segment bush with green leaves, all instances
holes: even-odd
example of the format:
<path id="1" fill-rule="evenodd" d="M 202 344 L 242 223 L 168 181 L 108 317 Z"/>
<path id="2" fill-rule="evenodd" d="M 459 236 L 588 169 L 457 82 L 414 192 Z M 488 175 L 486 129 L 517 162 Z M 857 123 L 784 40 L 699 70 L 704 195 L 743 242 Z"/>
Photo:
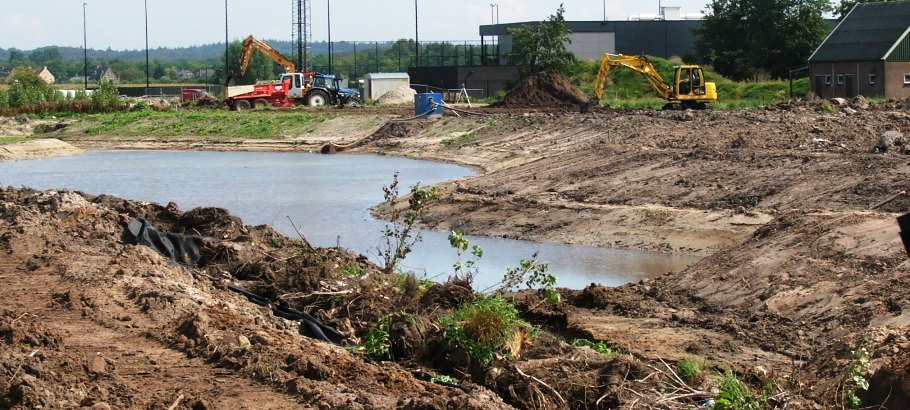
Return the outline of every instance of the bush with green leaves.
<path id="1" fill-rule="evenodd" d="M 6 105 L 15 108 L 58 102 L 63 100 L 62 96 L 53 88 L 42 80 L 36 73 L 31 70 L 25 69 L 16 69 L 10 76 L 7 81 L 9 88 L 7 92 Z"/>
<path id="2" fill-rule="evenodd" d="M 526 322 L 519 318 L 517 308 L 504 298 L 479 295 L 474 301 L 463 304 L 453 314 L 440 317 L 440 323 L 450 344 L 461 347 L 474 359 L 483 366 L 488 366 L 496 353 L 515 348 L 515 343 L 521 343 L 524 334 L 530 334 L 531 326 Z M 511 350 L 506 354 L 511 354 L 515 350 Z"/>
<path id="3" fill-rule="evenodd" d="M 117 87 L 112 81 L 101 81 L 98 86 L 98 88 L 94 90 L 90 96 L 90 100 L 93 108 L 99 111 L 110 111 L 119 108 L 122 104 Z"/>

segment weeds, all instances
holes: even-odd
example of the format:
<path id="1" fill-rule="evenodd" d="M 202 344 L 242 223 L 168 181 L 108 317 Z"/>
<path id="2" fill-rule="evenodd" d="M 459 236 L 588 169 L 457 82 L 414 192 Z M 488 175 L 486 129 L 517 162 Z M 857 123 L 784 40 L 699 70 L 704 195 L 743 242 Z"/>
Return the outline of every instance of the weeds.
<path id="1" fill-rule="evenodd" d="M 676 368 L 677 374 L 685 381 L 689 383 L 697 382 L 701 381 L 704 377 L 705 364 L 698 359 L 690 358 L 686 358 L 677 363 Z"/>
<path id="2" fill-rule="evenodd" d="M 422 239 L 420 234 L 413 232 L 416 223 L 425 213 L 429 204 L 439 199 L 440 195 L 437 187 L 421 188 L 419 184 L 412 185 L 407 209 L 401 210 L 395 206 L 395 202 L 398 197 L 398 173 L 394 173 L 392 184 L 383 187 L 384 197 L 384 204 L 391 208 L 393 224 L 384 226 L 383 235 L 383 240 L 377 248 L 380 256 L 383 260 L 383 271 L 388 274 L 394 272 L 400 262 L 411 252 L 413 245 Z"/>
<path id="3" fill-rule="evenodd" d="M 571 346 L 588 347 L 599 353 L 603 355 L 613 357 L 616 353 L 609 346 L 602 342 L 596 342 L 585 339 L 575 339 L 571 341 Z"/>
<path id="4" fill-rule="evenodd" d="M 445 139 L 441 141 L 441 144 L 447 147 L 454 148 L 460 148 L 466 146 L 471 145 L 477 142 L 477 137 L 472 133 L 466 133 L 456 137 L 450 138 Z"/>
<path id="5" fill-rule="evenodd" d="M 716 410 L 758 410 L 762 408 L 765 401 L 764 396 L 758 398 L 754 397 L 751 391 L 739 381 L 735 374 L 728 370 L 722 376 L 717 397 L 711 409 Z"/>
<path id="6" fill-rule="evenodd" d="M 477 299 L 463 305 L 452 314 L 440 318 L 441 327 L 445 330 L 446 337 L 451 344 L 464 348 L 471 357 L 479 362 L 482 366 L 486 366 L 490 363 L 497 352 L 508 350 L 507 354 L 514 357 L 518 354 L 525 335 L 530 331 L 531 326 L 519 318 L 517 309 L 510 303 L 503 298 L 480 295 Z"/>
<path id="7" fill-rule="evenodd" d="M 870 366 L 870 355 L 866 346 L 852 352 L 853 356 L 853 360 L 846 373 L 842 395 L 842 401 L 850 408 L 858 408 L 863 404 L 857 393 L 860 390 L 867 391 L 869 388 L 869 382 L 865 376 Z"/>
<path id="8" fill-rule="evenodd" d="M 358 277 L 362 275 L 364 271 L 364 269 L 360 267 L 356 266 L 350 266 L 348 267 L 341 270 L 341 271 L 344 275 L 354 277 Z"/>
<path id="9" fill-rule="evenodd" d="M 391 359 L 391 343 L 389 333 L 391 318 L 387 316 L 383 318 L 377 323 L 376 327 L 372 328 L 367 334 L 362 348 L 364 353 L 370 357 L 379 360 L 386 360 Z"/>

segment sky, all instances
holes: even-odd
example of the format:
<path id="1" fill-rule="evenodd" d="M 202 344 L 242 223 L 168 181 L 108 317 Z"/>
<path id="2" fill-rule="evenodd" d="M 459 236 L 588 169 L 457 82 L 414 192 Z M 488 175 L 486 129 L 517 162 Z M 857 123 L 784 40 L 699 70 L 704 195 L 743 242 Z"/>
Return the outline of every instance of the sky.
<path id="1" fill-rule="evenodd" d="M 420 41 L 447 40 L 480 40 L 479 26 L 490 24 L 498 9 L 500 24 L 544 20 L 564 3 L 566 19 L 570 21 L 598 21 L 603 19 L 605 11 L 608 20 L 625 20 L 632 14 L 657 14 L 660 6 L 680 6 L 683 13 L 702 12 L 708 2 L 695 0 L 647 0 L 643 1 L 589 0 L 465 0 L 432 1 L 420 0 L 311 0 L 313 40 L 324 41 L 328 38 L 328 18 L 331 13 L 331 40 L 336 41 L 391 41 L 402 38 L 413 38 L 415 31 L 415 1 L 417 5 Z M 45 46 L 83 46 L 83 2 L 85 6 L 88 48 L 95 49 L 133 50 L 145 48 L 144 0 L 0 0 L 0 48 L 29 50 Z M 225 0 L 146 0 L 148 9 L 149 48 L 180 47 L 223 42 L 225 26 Z M 228 28 L 230 40 L 245 38 L 248 34 L 260 39 L 291 40 L 291 0 L 227 0 Z"/>

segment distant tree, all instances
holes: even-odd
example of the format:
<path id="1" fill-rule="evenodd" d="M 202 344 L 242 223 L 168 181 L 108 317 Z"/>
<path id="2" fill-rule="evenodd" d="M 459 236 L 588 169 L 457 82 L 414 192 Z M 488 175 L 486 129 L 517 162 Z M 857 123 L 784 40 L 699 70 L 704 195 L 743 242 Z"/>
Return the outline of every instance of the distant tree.
<path id="1" fill-rule="evenodd" d="M 836 13 L 839 19 L 842 19 L 852 9 L 855 4 L 860 3 L 867 3 L 880 2 L 895 1 L 893 0 L 841 0 L 837 8 Z"/>
<path id="2" fill-rule="evenodd" d="M 708 6 L 708 12 L 701 27 L 695 30 L 697 58 L 700 62 L 713 65 L 716 71 L 735 80 L 750 80 L 764 74 L 777 78 L 785 77 L 791 67 L 804 65 L 811 54 L 824 39 L 830 29 L 823 16 L 825 12 L 833 11 L 829 0 L 714 0 Z"/>
<path id="3" fill-rule="evenodd" d="M 511 52 L 506 56 L 509 63 L 519 66 L 519 74 L 522 78 L 539 72 L 550 71 L 568 75 L 575 59 L 574 54 L 568 50 L 568 46 L 571 42 L 570 36 L 571 32 L 566 26 L 564 15 L 564 7 L 561 3 L 555 15 L 549 16 L 547 20 L 533 27 L 527 25 L 508 30 L 513 42 Z"/>
<path id="4" fill-rule="evenodd" d="M 16 49 L 9 49 L 9 57 L 8 61 L 12 67 L 19 67 L 24 66 L 29 64 L 29 59 L 23 51 Z"/>

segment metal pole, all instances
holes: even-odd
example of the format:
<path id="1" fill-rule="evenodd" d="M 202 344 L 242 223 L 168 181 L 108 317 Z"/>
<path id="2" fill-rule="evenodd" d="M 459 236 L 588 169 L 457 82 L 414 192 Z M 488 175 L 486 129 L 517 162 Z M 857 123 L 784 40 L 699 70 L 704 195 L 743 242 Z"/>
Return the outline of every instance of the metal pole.
<path id="1" fill-rule="evenodd" d="M 225 0 L 225 86 L 227 86 L 227 80 L 230 76 L 229 71 L 229 50 L 228 27 L 228 0 Z M 224 91 L 227 92 L 227 90 Z"/>
<path id="2" fill-rule="evenodd" d="M 148 30 L 148 19 L 147 4 L 147 0 L 144 0 L 145 14 L 145 35 L 146 57 L 146 90 L 150 86 L 149 75 L 149 53 Z"/>
<path id="3" fill-rule="evenodd" d="M 84 68 L 83 72 L 84 76 L 84 89 L 87 90 L 87 34 L 86 13 L 86 9 L 87 3 L 83 3 L 83 9 L 84 47 L 83 46 L 84 52 Z"/>
<path id="4" fill-rule="evenodd" d="M 494 4 L 490 4 L 491 16 L 491 25 L 494 24 L 495 24 L 494 15 Z"/>
<path id="5" fill-rule="evenodd" d="M 333 51 L 331 35 L 331 17 L 330 4 L 330 0 L 327 0 L 328 20 L 328 69 L 329 73 L 334 73 L 333 66 Z"/>
<path id="6" fill-rule="evenodd" d="M 418 4 L 417 0 L 414 1 L 415 8 L 415 66 L 420 67 L 419 50 L 419 42 L 418 19 Z"/>
<path id="7" fill-rule="evenodd" d="M 603 0 L 603 21 L 605 21 L 607 20 L 606 7 L 606 0 Z"/>
<path id="8" fill-rule="evenodd" d="M 496 24 L 498 25 L 500 23 L 499 14 L 499 6 L 500 5 L 496 4 Z"/>

